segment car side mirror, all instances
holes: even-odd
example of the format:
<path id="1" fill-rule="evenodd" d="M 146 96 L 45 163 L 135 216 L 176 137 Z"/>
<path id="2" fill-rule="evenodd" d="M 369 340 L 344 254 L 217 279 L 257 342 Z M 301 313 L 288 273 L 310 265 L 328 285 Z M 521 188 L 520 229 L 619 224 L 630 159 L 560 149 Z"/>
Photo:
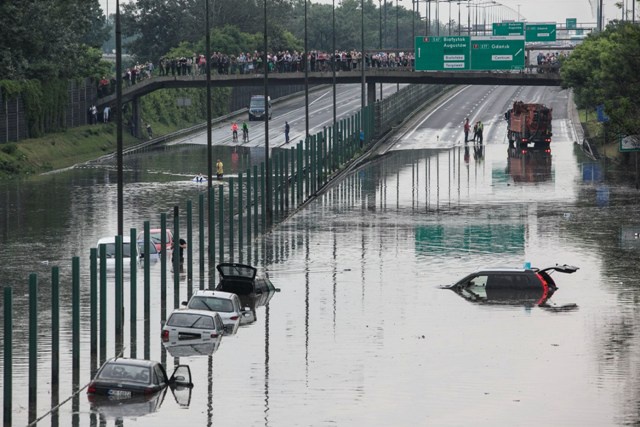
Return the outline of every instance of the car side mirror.
<path id="1" fill-rule="evenodd" d="M 186 301 L 182 301 L 181 303 L 181 307 L 182 306 L 186 307 L 188 304 L 188 302 Z"/>

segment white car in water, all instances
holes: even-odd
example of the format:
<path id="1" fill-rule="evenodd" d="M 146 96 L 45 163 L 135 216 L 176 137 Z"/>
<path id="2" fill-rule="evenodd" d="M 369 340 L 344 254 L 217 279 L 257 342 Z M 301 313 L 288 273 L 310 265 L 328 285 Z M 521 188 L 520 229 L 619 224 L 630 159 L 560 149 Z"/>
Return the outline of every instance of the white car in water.
<path id="1" fill-rule="evenodd" d="M 106 246 L 106 258 L 107 268 L 114 268 L 116 263 L 116 240 L 115 236 L 111 236 L 107 237 L 99 238 L 97 245 L 98 251 L 98 261 L 99 263 L 100 251 L 100 246 L 102 245 Z M 132 247 L 131 243 L 130 236 L 122 236 L 122 248 L 123 268 L 128 268 L 131 264 Z M 149 249 L 150 263 L 158 262 L 160 258 L 159 252 L 153 242 L 149 242 L 148 247 Z M 134 254 L 139 262 L 144 261 L 144 241 L 139 240 L 134 248 L 135 253 Z"/>
<path id="2" fill-rule="evenodd" d="M 226 292 L 207 290 L 196 290 L 188 302 L 181 303 L 188 309 L 195 310 L 205 310 L 217 312 L 221 317 L 225 327 L 225 332 L 231 335 L 236 333 L 240 324 L 242 316 L 249 315 L 241 308 L 241 304 L 239 298 L 236 294 Z"/>
<path id="3" fill-rule="evenodd" d="M 172 356 L 177 357 L 182 357 L 198 355 L 212 355 L 218 348 L 225 332 L 224 324 L 220 315 L 216 312 L 201 310 L 178 309 L 173 311 L 162 328 L 162 337 L 163 345 Z"/>

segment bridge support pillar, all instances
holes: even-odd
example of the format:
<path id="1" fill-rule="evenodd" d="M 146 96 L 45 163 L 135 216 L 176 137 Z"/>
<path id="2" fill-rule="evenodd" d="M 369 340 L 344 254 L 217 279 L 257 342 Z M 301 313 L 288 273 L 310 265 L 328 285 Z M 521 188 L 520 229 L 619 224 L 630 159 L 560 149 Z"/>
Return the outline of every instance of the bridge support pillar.
<path id="1" fill-rule="evenodd" d="M 374 83 L 367 83 L 367 105 L 373 105 L 376 101 L 376 84 Z"/>
<path id="2" fill-rule="evenodd" d="M 133 125 L 133 136 L 138 138 L 142 138 L 144 134 L 142 127 L 141 112 L 140 97 L 134 97 L 131 102 L 132 110 L 132 116 L 131 121 Z"/>

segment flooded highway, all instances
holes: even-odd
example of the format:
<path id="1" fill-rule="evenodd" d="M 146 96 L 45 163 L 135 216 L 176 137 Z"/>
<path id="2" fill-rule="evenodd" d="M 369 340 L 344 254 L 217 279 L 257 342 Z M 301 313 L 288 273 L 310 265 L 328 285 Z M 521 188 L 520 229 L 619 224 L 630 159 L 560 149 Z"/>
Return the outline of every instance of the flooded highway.
<path id="1" fill-rule="evenodd" d="M 469 87 L 412 123 L 396 141 L 376 159 L 353 171 L 250 248 L 244 260 L 260 268 L 280 290 L 265 306 L 256 307 L 256 320 L 223 339 L 213 354 L 174 358 L 163 348 L 159 305 L 151 308 L 150 358 L 165 363 L 169 373 L 177 363 L 190 365 L 194 385 L 191 393 L 168 390 L 152 402 L 92 406 L 84 391 L 37 425 L 198 426 L 368 426 L 624 425 L 640 423 L 640 378 L 637 367 L 640 357 L 639 273 L 640 194 L 630 185 L 603 180 L 604 171 L 577 150 L 566 106 L 567 92 L 548 88 Z M 40 337 L 42 341 L 38 414 L 47 412 L 50 362 L 47 353 L 47 277 L 51 264 L 61 265 L 61 281 L 68 280 L 71 256 L 80 255 L 86 267 L 89 248 L 116 228 L 115 172 L 111 166 L 98 164 L 17 183 L 2 183 L 2 285 L 14 284 L 15 318 L 17 346 L 14 355 L 14 426 L 27 424 L 25 308 L 28 272 L 42 273 Z M 141 229 L 144 219 L 156 223 L 160 213 L 196 198 L 205 190 L 181 173 L 204 168 L 205 146 L 183 145 L 127 157 L 125 226 Z M 580 267 L 574 274 L 553 273 L 558 289 L 544 306 L 516 296 L 505 300 L 467 299 L 441 286 L 452 284 L 482 266 L 522 266 L 527 261 L 537 268 L 563 263 Z M 534 98 L 554 107 L 554 136 L 551 153 L 508 152 L 502 115 L 514 97 Z M 485 121 L 485 144 L 480 148 L 461 140 L 462 122 L 467 114 Z M 249 148 L 237 157 L 237 171 L 261 159 L 261 153 Z M 234 147 L 216 147 L 215 155 L 228 159 L 231 174 Z M 69 318 L 63 318 L 62 348 L 71 348 Z M 61 401 L 72 394 L 70 373 L 61 385 Z M 89 362 L 82 359 L 81 385 L 90 381 Z M 152 266 L 152 284 L 158 284 L 159 265 Z M 82 353 L 88 355 L 89 336 L 82 336 Z M 186 299 L 186 278 L 180 284 L 180 299 Z M 71 362 L 65 353 L 60 365 L 69 371 Z M 146 338 L 138 335 L 138 357 Z M 88 299 L 88 287 L 83 287 L 82 300 Z M 174 301 L 171 285 L 166 300 Z"/>

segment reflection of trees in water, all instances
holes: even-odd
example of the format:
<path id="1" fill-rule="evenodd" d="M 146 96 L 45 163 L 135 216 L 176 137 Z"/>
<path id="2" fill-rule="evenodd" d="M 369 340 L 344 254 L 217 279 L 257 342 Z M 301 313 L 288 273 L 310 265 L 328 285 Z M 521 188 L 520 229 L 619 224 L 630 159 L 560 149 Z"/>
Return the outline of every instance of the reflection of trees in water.
<path id="1" fill-rule="evenodd" d="M 576 206 L 568 207 L 569 219 L 561 222 L 559 235 L 565 234 L 586 252 L 591 251 L 591 255 L 600 261 L 601 276 L 594 279 L 603 282 L 605 289 L 615 295 L 617 302 L 615 309 L 601 319 L 593 330 L 596 359 L 599 364 L 601 377 L 626 379 L 621 382 L 625 399 L 621 404 L 620 414 L 625 414 L 619 422 L 628 423 L 640 423 L 640 375 L 636 374 L 640 350 L 638 336 L 640 332 L 640 315 L 636 307 L 640 301 L 640 289 L 637 285 L 637 279 L 640 275 L 640 265 L 637 261 L 637 250 L 623 249 L 625 245 L 621 238 L 622 227 L 637 224 L 638 200 L 635 190 L 626 187 L 614 186 L 608 182 L 610 197 L 606 206 L 598 206 L 597 195 L 597 188 L 600 184 L 578 186 Z M 585 279 L 584 286 L 595 286 L 594 280 Z"/>

